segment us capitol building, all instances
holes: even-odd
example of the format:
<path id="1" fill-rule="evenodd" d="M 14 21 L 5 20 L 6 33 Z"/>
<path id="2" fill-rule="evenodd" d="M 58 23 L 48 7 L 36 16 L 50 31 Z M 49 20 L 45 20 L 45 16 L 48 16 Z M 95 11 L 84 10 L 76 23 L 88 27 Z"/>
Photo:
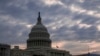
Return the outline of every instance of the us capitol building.
<path id="1" fill-rule="evenodd" d="M 19 46 L 15 46 L 12 50 L 11 48 L 11 52 L 10 56 L 71 56 L 71 55 L 68 51 L 55 49 L 52 48 L 51 45 L 52 42 L 50 38 L 50 34 L 49 34 L 47 29 L 46 28 L 42 23 L 41 21 L 40 12 L 38 13 L 39 15 L 38 16 L 36 25 L 32 28 L 30 33 L 29 34 L 29 39 L 27 39 L 27 48 L 25 50 L 19 49 Z"/>

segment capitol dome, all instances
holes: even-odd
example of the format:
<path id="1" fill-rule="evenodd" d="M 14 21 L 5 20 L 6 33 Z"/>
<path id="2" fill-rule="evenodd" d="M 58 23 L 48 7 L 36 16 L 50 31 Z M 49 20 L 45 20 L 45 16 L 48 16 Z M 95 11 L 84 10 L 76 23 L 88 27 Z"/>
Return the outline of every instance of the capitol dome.
<path id="1" fill-rule="evenodd" d="M 44 47 L 43 46 L 47 47 L 51 47 L 51 41 L 50 37 L 49 39 L 50 35 L 47 30 L 47 28 L 43 25 L 41 21 L 40 13 L 39 11 L 37 21 L 36 25 L 32 27 L 31 32 L 29 34 L 29 39 L 27 41 L 27 47 L 29 48 L 38 47 L 42 47 L 40 46 Z"/>

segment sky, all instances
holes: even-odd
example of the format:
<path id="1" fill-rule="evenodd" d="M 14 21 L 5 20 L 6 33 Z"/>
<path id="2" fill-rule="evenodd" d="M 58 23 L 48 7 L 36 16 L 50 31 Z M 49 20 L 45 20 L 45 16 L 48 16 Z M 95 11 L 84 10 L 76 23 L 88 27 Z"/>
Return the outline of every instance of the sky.
<path id="1" fill-rule="evenodd" d="M 71 54 L 80 54 L 87 53 L 89 48 L 90 52 L 99 53 L 100 53 L 100 0 L 0 0 L 0 43 L 10 44 L 11 46 L 18 45 L 19 45 L 21 49 L 26 48 L 26 40 L 28 39 L 28 35 L 30 32 L 32 27 L 36 24 L 39 10 L 41 13 L 42 23 L 46 26 L 51 36 L 50 37 L 52 41 L 52 47 L 55 48 L 57 47 L 55 46 L 59 46 L 58 50 L 59 49 L 62 49 L 68 51 L 70 51 Z"/>

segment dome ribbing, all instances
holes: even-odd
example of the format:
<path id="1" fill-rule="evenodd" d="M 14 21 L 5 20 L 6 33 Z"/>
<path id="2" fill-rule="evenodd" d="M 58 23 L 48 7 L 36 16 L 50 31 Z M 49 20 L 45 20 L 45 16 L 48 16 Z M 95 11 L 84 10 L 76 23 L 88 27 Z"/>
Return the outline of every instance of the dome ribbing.
<path id="1" fill-rule="evenodd" d="M 42 24 L 41 20 L 40 11 L 38 14 L 37 22 L 35 26 L 33 26 L 29 35 L 29 39 L 27 41 L 27 46 L 28 48 L 39 47 L 51 47 L 51 41 L 49 37 L 50 37 L 50 36 L 45 26 Z"/>

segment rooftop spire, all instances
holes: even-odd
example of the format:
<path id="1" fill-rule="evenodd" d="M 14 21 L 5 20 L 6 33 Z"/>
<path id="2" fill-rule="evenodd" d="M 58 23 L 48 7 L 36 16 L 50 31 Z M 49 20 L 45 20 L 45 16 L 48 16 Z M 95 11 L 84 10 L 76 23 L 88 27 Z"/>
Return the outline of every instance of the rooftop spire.
<path id="1" fill-rule="evenodd" d="M 38 22 L 36 23 L 41 23 L 41 19 L 40 12 L 38 12 L 38 20 L 37 18 Z"/>
<path id="2" fill-rule="evenodd" d="M 40 12 L 38 12 L 39 18 L 40 16 Z"/>

